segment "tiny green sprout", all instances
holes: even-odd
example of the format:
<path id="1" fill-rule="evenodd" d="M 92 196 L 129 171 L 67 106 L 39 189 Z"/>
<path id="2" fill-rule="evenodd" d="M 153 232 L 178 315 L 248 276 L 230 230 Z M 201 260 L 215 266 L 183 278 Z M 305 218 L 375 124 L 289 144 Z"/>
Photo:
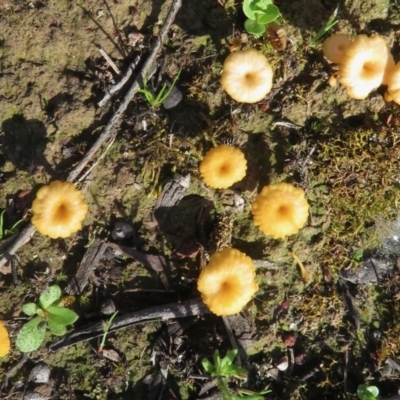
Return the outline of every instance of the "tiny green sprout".
<path id="1" fill-rule="evenodd" d="M 206 358 L 202 359 L 202 365 L 205 371 L 212 377 L 217 379 L 218 387 L 222 396 L 223 400 L 263 400 L 265 394 L 271 392 L 267 389 L 260 392 L 254 392 L 243 389 L 239 389 L 234 393 L 229 389 L 226 378 L 233 377 L 239 379 L 245 379 L 247 372 L 246 370 L 234 364 L 233 363 L 237 353 L 236 348 L 228 351 L 225 357 L 221 358 L 218 350 L 215 350 L 213 356 L 213 363 Z"/>
<path id="2" fill-rule="evenodd" d="M 101 342 L 99 346 L 98 353 L 101 353 L 105 345 L 106 339 L 110 328 L 114 319 L 118 313 L 118 311 L 114 312 L 107 322 L 105 322 L 103 327 L 104 331 Z"/>
<path id="3" fill-rule="evenodd" d="M 48 288 L 45 292 L 40 295 L 38 304 L 32 303 L 23 304 L 22 311 L 29 316 L 36 316 L 24 325 L 18 334 L 16 341 L 16 346 L 20 351 L 25 353 L 37 350 L 43 342 L 47 328 L 52 334 L 60 336 L 66 334 L 66 326 L 72 324 L 77 320 L 78 316 L 75 312 L 59 305 L 61 296 L 61 290 L 59 286 L 53 285 Z"/>
<path id="4" fill-rule="evenodd" d="M 143 88 L 138 90 L 138 93 L 142 93 L 145 97 L 148 102 L 152 107 L 156 107 L 162 104 L 164 101 L 170 94 L 180 76 L 181 70 L 180 70 L 173 80 L 172 84 L 168 87 L 168 85 L 164 83 L 162 87 L 156 96 L 152 93 L 152 91 L 148 89 L 147 84 L 147 80 L 144 80 L 144 86 Z"/>
<path id="5" fill-rule="evenodd" d="M 378 399 L 379 393 L 379 389 L 375 386 L 371 386 L 363 384 L 360 384 L 357 389 L 357 397 L 361 400 L 371 400 Z"/>
<path id="6" fill-rule="evenodd" d="M 243 11 L 247 18 L 244 25 L 245 29 L 248 33 L 258 37 L 262 36 L 265 33 L 267 25 L 277 20 L 280 15 L 280 11 L 278 7 L 274 5 L 272 0 L 243 0 Z"/>
<path id="7" fill-rule="evenodd" d="M 313 38 L 309 41 L 309 46 L 312 47 L 317 43 L 318 43 L 320 39 L 334 27 L 334 26 L 340 21 L 336 19 L 338 11 L 338 7 L 337 7 L 326 23 L 323 25 Z"/>
<path id="8" fill-rule="evenodd" d="M 23 222 L 23 219 L 20 220 L 15 223 L 10 229 L 6 229 L 4 226 L 4 215 L 6 211 L 7 210 L 3 210 L 0 214 L 0 241 L 4 239 L 5 239 L 6 236 L 8 236 L 12 235 L 15 228 L 22 222 Z"/>

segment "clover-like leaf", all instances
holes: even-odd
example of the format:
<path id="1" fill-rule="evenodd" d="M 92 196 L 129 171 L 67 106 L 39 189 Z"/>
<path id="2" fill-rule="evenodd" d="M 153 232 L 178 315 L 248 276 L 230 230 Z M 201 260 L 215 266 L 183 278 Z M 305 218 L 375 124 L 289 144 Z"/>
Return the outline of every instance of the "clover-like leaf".
<path id="1" fill-rule="evenodd" d="M 244 0 L 243 5 L 243 11 L 247 18 L 252 19 L 252 20 L 256 19 L 256 14 L 261 13 L 263 13 L 267 8 L 267 7 L 273 3 L 272 0 Z"/>
<path id="2" fill-rule="evenodd" d="M 16 347 L 22 352 L 30 352 L 34 351 L 38 349 L 42 343 L 44 339 L 46 329 L 46 325 L 42 318 L 38 316 L 27 323 L 23 326 L 17 336 L 16 343 Z"/>
<path id="3" fill-rule="evenodd" d="M 280 13 L 280 11 L 278 7 L 272 4 L 267 7 L 267 9 L 261 14 L 257 14 L 255 19 L 258 24 L 265 24 L 265 25 L 274 21 L 279 17 Z"/>
<path id="4" fill-rule="evenodd" d="M 55 323 L 50 319 L 49 318 L 48 325 L 50 332 L 57 336 L 61 336 L 65 334 L 67 330 L 65 324 L 59 324 Z"/>
<path id="5" fill-rule="evenodd" d="M 55 306 L 51 306 L 47 309 L 48 315 L 48 320 L 55 324 L 64 325 L 68 325 L 73 323 L 78 319 L 78 315 L 73 311 L 69 309 L 64 307 Z"/>
<path id="6" fill-rule="evenodd" d="M 22 311 L 26 314 L 30 316 L 36 315 L 39 308 L 35 303 L 27 303 L 22 306 Z"/>
<path id="7" fill-rule="evenodd" d="M 266 30 L 266 25 L 261 25 L 256 22 L 256 21 L 249 19 L 248 18 L 245 22 L 244 26 L 246 31 L 251 34 L 257 37 L 262 36 L 263 34 Z"/>
<path id="8" fill-rule="evenodd" d="M 39 302 L 42 308 L 47 310 L 50 306 L 54 304 L 61 296 L 61 290 L 59 286 L 57 285 L 53 285 L 48 288 L 45 292 L 40 295 Z"/>
<path id="9" fill-rule="evenodd" d="M 372 400 L 377 398 L 379 394 L 379 389 L 375 386 L 370 386 L 363 384 L 362 384 L 358 386 L 357 391 L 357 395 L 359 399 L 364 400 Z"/>

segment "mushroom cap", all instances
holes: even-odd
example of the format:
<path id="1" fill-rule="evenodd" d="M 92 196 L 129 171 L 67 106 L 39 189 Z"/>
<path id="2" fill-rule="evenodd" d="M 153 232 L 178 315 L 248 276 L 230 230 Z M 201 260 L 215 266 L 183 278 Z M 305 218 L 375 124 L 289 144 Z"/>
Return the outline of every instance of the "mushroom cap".
<path id="1" fill-rule="evenodd" d="M 285 237 L 289 235 L 295 234 L 306 224 L 309 210 L 309 206 L 303 190 L 287 183 L 277 183 L 264 187 L 252 204 L 252 212 L 255 223 L 261 230 L 264 234 L 269 235 L 276 239 Z"/>
<path id="2" fill-rule="evenodd" d="M 388 75 L 387 81 L 388 89 L 387 87 L 387 92 L 385 95 L 385 100 L 388 101 L 393 101 L 398 104 L 400 104 L 400 62 L 394 66 L 394 67 Z"/>
<path id="3" fill-rule="evenodd" d="M 344 55 L 345 50 L 351 42 L 351 40 L 348 35 L 342 34 L 334 34 L 329 37 L 324 41 L 323 46 L 323 52 L 325 56 L 330 62 L 337 63 L 341 62 Z"/>
<path id="4" fill-rule="evenodd" d="M 272 87 L 273 73 L 272 67 L 265 56 L 259 51 L 250 48 L 245 50 L 233 52 L 225 59 L 223 66 L 223 71 L 221 77 L 221 83 L 223 88 L 232 98 L 238 102 L 249 103 L 255 103 L 263 99 L 270 91 Z"/>
<path id="5" fill-rule="evenodd" d="M 81 191 L 77 190 L 72 182 L 67 182 L 55 181 L 40 188 L 32 205 L 33 216 L 32 223 L 39 232 L 54 239 L 59 237 L 64 238 L 69 236 L 79 230 L 88 210 L 88 207 L 83 198 Z"/>
<path id="6" fill-rule="evenodd" d="M 231 315 L 240 312 L 251 299 L 258 289 L 258 285 L 255 279 L 255 267 L 250 257 L 236 249 L 230 248 L 226 248 L 215 253 L 210 257 L 210 261 L 202 270 L 197 282 L 197 287 L 201 295 L 203 302 L 206 304 L 210 311 L 217 315 Z"/>
<path id="7" fill-rule="evenodd" d="M 7 330 L 3 323 L 3 322 L 0 321 L 0 357 L 4 357 L 5 356 L 9 353 L 11 345 L 8 331 Z"/>
<path id="8" fill-rule="evenodd" d="M 384 39 L 378 35 L 374 35 L 370 37 L 363 35 L 359 35 L 353 42 L 349 44 L 345 50 L 340 66 L 340 73 L 339 71 L 340 82 L 345 86 L 350 97 L 357 99 L 365 99 L 371 91 L 380 86 L 385 80 L 387 74 L 394 67 L 394 61 Z"/>
<path id="9" fill-rule="evenodd" d="M 218 189 L 224 189 L 229 187 L 243 179 L 245 177 L 247 168 L 247 162 L 242 151 L 230 145 L 220 145 L 208 151 L 201 162 L 199 168 L 202 179 L 210 187 Z"/>

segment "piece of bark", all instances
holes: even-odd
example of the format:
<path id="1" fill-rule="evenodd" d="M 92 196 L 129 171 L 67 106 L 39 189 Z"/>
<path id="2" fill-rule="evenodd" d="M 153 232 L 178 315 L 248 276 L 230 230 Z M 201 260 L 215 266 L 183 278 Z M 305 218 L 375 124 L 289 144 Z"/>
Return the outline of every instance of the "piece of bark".
<path id="1" fill-rule="evenodd" d="M 393 263 L 389 260 L 381 258 L 374 257 L 370 257 L 363 261 L 362 266 L 353 272 L 345 271 L 341 271 L 340 274 L 341 278 L 347 281 L 357 284 L 365 284 L 376 283 L 380 281 L 383 277 L 392 271 L 393 267 Z"/>
<path id="2" fill-rule="evenodd" d="M 186 192 L 190 185 L 190 175 L 182 176 L 176 173 L 173 178 L 166 183 L 160 196 L 155 205 L 154 210 L 154 215 L 160 228 L 163 229 L 165 220 L 168 214 L 175 205 L 185 196 Z"/>
<path id="3" fill-rule="evenodd" d="M 65 290 L 65 292 L 71 295 L 81 295 L 88 282 L 89 279 L 94 269 L 101 259 L 104 253 L 108 246 L 108 244 L 97 238 L 94 243 L 88 248 L 82 260 L 79 265 L 77 272 L 68 285 Z"/>

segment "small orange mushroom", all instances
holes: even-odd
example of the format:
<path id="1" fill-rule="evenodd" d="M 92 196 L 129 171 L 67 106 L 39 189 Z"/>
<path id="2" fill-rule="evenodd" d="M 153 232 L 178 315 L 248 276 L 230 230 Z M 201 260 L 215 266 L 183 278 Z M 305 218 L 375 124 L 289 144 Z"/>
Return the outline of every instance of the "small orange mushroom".
<path id="1" fill-rule="evenodd" d="M 341 63 L 345 51 L 351 42 L 351 40 L 348 35 L 342 34 L 333 34 L 324 41 L 323 46 L 323 52 L 325 56 L 330 62 L 337 63 Z"/>
<path id="2" fill-rule="evenodd" d="M 269 235 L 276 239 L 285 237 L 296 233 L 304 226 L 307 221 L 309 209 L 308 203 L 303 190 L 287 183 L 277 183 L 264 187 L 252 204 L 252 211 L 254 220 L 264 234 Z"/>
<path id="3" fill-rule="evenodd" d="M 84 200 L 81 191 L 77 190 L 72 182 L 67 182 L 55 181 L 40 188 L 32 205 L 33 216 L 32 223 L 39 232 L 54 239 L 59 237 L 64 238 L 69 236 L 81 229 L 82 222 L 84 219 L 88 210 L 88 206 Z"/>
<path id="4" fill-rule="evenodd" d="M 247 168 L 247 162 L 243 153 L 241 150 L 229 145 L 220 145 L 207 152 L 202 161 L 199 168 L 202 178 L 207 185 L 213 188 L 220 189 L 228 188 L 245 177 Z"/>
<path id="5" fill-rule="evenodd" d="M 11 346 L 9 335 L 7 330 L 3 323 L 3 322 L 0 321 L 0 357 L 4 357 L 5 356 L 9 353 Z"/>
<path id="6" fill-rule="evenodd" d="M 273 79 L 273 71 L 271 66 L 266 57 L 259 51 L 250 48 L 245 50 L 233 52 L 225 59 L 223 66 L 223 71 L 221 77 L 221 84 L 223 88 L 232 98 L 238 102 L 249 103 L 255 103 L 261 100 L 271 91 Z"/>
<path id="7" fill-rule="evenodd" d="M 347 46 L 340 63 L 339 80 L 345 86 L 350 97 L 357 99 L 365 99 L 371 91 L 379 87 L 382 83 L 386 83 L 388 75 L 394 66 L 394 61 L 385 41 L 380 35 L 374 35 L 370 37 L 363 35 L 359 35 L 356 39 Z"/>
<path id="8" fill-rule="evenodd" d="M 210 257 L 210 261 L 202 270 L 198 279 L 197 286 L 203 301 L 206 304 L 210 311 L 219 316 L 236 314 L 241 311 L 252 298 L 258 289 L 258 285 L 255 279 L 255 267 L 250 257 L 236 249 L 230 248 L 226 248 L 215 253 Z"/>

